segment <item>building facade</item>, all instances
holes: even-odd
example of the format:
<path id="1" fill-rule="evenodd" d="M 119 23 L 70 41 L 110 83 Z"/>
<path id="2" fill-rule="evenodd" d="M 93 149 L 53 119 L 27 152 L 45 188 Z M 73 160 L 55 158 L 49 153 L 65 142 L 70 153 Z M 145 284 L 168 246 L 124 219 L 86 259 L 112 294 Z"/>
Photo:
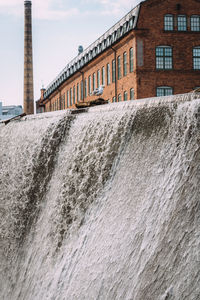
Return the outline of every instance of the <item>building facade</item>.
<path id="1" fill-rule="evenodd" d="M 46 89 L 41 89 L 41 99 L 37 102 L 38 111 L 52 111 L 74 107 L 77 102 L 94 100 L 96 96 L 93 95 L 93 91 L 101 86 L 105 87 L 101 97 L 112 102 L 116 102 L 158 96 L 162 96 L 189 92 L 200 86 L 200 0 L 147 0 L 142 2 L 127 14 L 122 19 L 103 35 L 68 64 L 64 69 Z"/>
<path id="2" fill-rule="evenodd" d="M 3 107 L 2 102 L 0 102 L 0 120 L 6 120 L 19 115 L 23 113 L 23 110 L 21 105 L 16 106 L 14 105 L 8 106 L 4 106 Z"/>

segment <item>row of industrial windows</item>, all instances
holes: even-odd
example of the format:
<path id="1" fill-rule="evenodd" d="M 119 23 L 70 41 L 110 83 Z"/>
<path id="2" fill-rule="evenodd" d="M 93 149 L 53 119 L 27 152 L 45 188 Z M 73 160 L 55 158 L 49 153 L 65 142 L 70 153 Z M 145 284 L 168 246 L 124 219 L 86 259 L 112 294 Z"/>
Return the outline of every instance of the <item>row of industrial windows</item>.
<path id="1" fill-rule="evenodd" d="M 190 23 L 190 30 L 196 32 L 194 31 L 199 32 L 200 30 L 200 16 L 198 15 L 194 15 L 190 17 L 190 21 L 188 23 L 188 19 L 186 15 L 179 15 L 175 17 L 175 16 L 171 14 L 168 14 L 164 16 L 164 30 L 169 31 L 173 31 L 175 26 L 175 22 L 176 22 L 178 31 L 187 31 L 189 23 Z"/>
<path id="2" fill-rule="evenodd" d="M 122 100 L 122 95 L 120 94 L 118 94 L 117 100 L 116 97 L 114 97 L 112 98 L 112 102 L 121 102 Z M 134 100 L 135 96 L 134 95 L 134 90 L 132 87 L 129 92 L 129 98 L 130 100 Z M 123 96 L 123 101 L 127 101 L 128 99 L 128 92 L 126 91 L 124 91 Z"/>
<path id="3" fill-rule="evenodd" d="M 69 107 L 88 96 L 90 96 L 95 89 L 100 87 L 100 85 L 105 86 L 106 83 L 108 85 L 112 82 L 113 83 L 118 79 L 122 78 L 122 67 L 123 69 L 123 76 L 126 76 L 128 73 L 128 65 L 127 52 L 123 52 L 123 66 L 121 63 L 121 56 L 117 56 L 117 75 L 116 72 L 116 61 L 112 59 L 112 65 L 108 64 L 100 69 L 102 70 L 98 70 L 83 81 L 75 87 L 75 85 L 67 91 L 67 107 Z M 133 72 L 134 67 L 133 56 L 133 48 L 129 48 L 129 73 Z M 53 110 L 65 109 L 65 104 L 62 104 L 63 100 L 61 96 L 61 98 L 56 100 L 53 105 Z M 134 99 L 134 92 L 130 92 L 130 99 Z M 124 98 L 126 101 L 126 96 Z M 60 102 L 60 107 L 59 105 Z"/>
<path id="4" fill-rule="evenodd" d="M 51 109 L 49 109 L 53 111 L 57 110 L 61 110 L 64 109 L 73 105 L 73 103 L 76 103 L 75 87 L 74 85 L 73 90 L 71 87 L 69 91 L 67 91 L 67 104 L 65 101 L 65 94 L 63 94 L 59 99 L 58 97 L 54 103 L 53 102 Z M 128 100 L 128 97 L 130 100 L 134 100 L 135 96 L 134 95 L 134 90 L 132 87 L 129 92 L 129 97 L 128 96 L 128 92 L 126 91 L 124 91 L 123 96 L 123 100 L 126 101 Z M 112 102 L 118 102 L 122 101 L 122 97 L 119 93 L 116 101 L 116 97 L 114 97 L 112 98 Z M 77 99 L 79 102 L 79 84 L 77 84 Z"/>
<path id="5" fill-rule="evenodd" d="M 91 92 L 100 87 L 100 84 L 105 86 L 106 83 L 108 85 L 112 82 L 113 83 L 118 79 L 122 78 L 122 71 L 121 56 L 117 56 L 117 78 L 116 75 L 116 62 L 114 58 L 112 61 L 112 65 L 110 66 L 109 62 L 106 66 L 106 71 L 104 66 L 99 70 L 88 77 L 88 85 L 87 83 L 87 79 L 85 79 L 84 88 L 84 92 L 85 98 L 86 96 L 91 94 Z M 126 76 L 128 73 L 128 69 L 127 52 L 123 52 L 123 76 Z M 129 73 L 133 72 L 133 48 L 129 48 Z M 87 89 L 88 86 L 88 91 Z"/>
<path id="6" fill-rule="evenodd" d="M 51 108 L 53 111 L 67 108 L 68 107 L 72 105 L 72 100 L 70 103 L 68 100 L 67 105 L 67 107 L 66 107 L 65 100 L 65 93 L 64 95 L 57 99 L 56 100 L 53 104 Z M 157 97 L 168 96 L 173 95 L 173 88 L 168 86 L 161 86 L 156 88 L 156 95 Z M 123 100 L 121 94 L 118 94 L 117 100 L 116 97 L 114 97 L 112 98 L 112 102 L 116 102 L 127 101 L 128 99 L 128 92 L 126 91 L 124 91 L 123 96 Z M 134 90 L 132 87 L 129 91 L 129 98 L 130 100 L 134 100 L 135 99 Z M 71 100 L 72 98 L 72 90 L 71 88 L 70 91 L 66 92 L 71 94 Z M 75 97 L 73 97 L 73 102 L 75 99 Z M 77 85 L 77 90 L 78 88 L 78 83 Z M 69 96 L 68 94 L 68 98 L 69 100 Z M 74 88 L 73 89 L 74 91 Z"/>
<path id="7" fill-rule="evenodd" d="M 104 65 L 101 70 L 102 71 L 98 70 L 97 73 L 93 73 L 92 78 L 91 75 L 88 77 L 88 92 L 87 89 L 87 79 L 85 79 L 85 85 L 84 92 L 85 98 L 86 96 L 91 94 L 91 92 L 100 87 L 100 84 L 105 86 L 106 83 L 108 85 L 112 82 L 113 83 L 118 79 L 122 78 L 122 71 L 121 56 L 117 56 L 117 78 L 116 75 L 116 62 L 114 58 L 112 61 L 112 66 L 110 66 L 109 62 L 106 66 L 106 71 Z M 123 52 L 123 76 L 126 76 L 128 73 L 128 67 L 127 52 Z M 129 73 L 133 72 L 133 48 L 129 48 Z M 106 74 L 106 79 L 105 77 Z"/>
<path id="8" fill-rule="evenodd" d="M 156 47 L 156 69 L 165 69 L 165 70 L 174 68 L 173 67 L 173 56 L 172 47 L 170 46 L 160 46 Z M 193 69 L 196 70 L 200 70 L 200 46 L 198 47 L 194 47 L 193 50 Z"/>
<path id="9" fill-rule="evenodd" d="M 173 88 L 168 86 L 161 86 L 156 88 L 156 95 L 157 97 L 168 96 L 173 95 Z M 57 99 L 53 104 L 51 108 L 51 110 L 55 111 L 56 110 L 61 110 L 66 108 L 65 101 L 65 93 L 64 95 Z M 116 97 L 114 97 L 112 98 L 112 102 L 121 102 L 122 100 L 122 95 L 120 94 L 118 94 L 117 100 Z M 134 94 L 134 90 L 132 87 L 129 92 L 129 98 L 130 100 L 134 100 L 135 98 Z M 127 101 L 128 99 L 128 92 L 126 91 L 124 91 L 123 96 L 123 101 Z M 67 107 L 71 106 L 72 104 L 72 102 L 67 102 Z M 71 97 L 72 95 L 72 89 L 70 89 Z M 78 84 L 77 87 L 78 89 Z"/>

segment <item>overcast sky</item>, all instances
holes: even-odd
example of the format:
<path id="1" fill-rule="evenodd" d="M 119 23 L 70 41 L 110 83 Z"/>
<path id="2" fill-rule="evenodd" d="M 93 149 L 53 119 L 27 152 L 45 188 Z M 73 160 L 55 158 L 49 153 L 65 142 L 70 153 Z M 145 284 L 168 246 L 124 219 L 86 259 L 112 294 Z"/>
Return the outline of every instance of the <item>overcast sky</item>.
<path id="1" fill-rule="evenodd" d="M 67 63 L 77 55 L 79 45 L 83 45 L 84 49 L 86 48 L 127 13 L 127 12 L 138 4 L 141 0 L 57 0 L 32 0 L 33 20 L 33 47 L 34 81 L 34 101 L 38 100 L 40 96 L 40 89 L 43 84 L 45 88 L 58 74 L 63 69 Z M 0 0 L 0 101 L 5 105 L 23 105 L 23 52 L 24 0 Z"/>

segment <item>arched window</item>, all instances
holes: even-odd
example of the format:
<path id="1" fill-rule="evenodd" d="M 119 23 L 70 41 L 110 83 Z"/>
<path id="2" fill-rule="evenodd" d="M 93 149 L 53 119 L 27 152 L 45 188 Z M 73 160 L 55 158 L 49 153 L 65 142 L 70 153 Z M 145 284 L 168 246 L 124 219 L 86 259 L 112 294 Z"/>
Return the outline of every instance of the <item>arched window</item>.
<path id="1" fill-rule="evenodd" d="M 72 106 L 72 88 L 70 88 L 70 106 Z"/>
<path id="2" fill-rule="evenodd" d="M 89 75 L 88 80 L 88 95 L 92 94 L 91 93 L 91 75 Z"/>
<path id="3" fill-rule="evenodd" d="M 100 86 L 100 70 L 97 70 L 97 88 L 101 87 Z"/>
<path id="4" fill-rule="evenodd" d="M 174 19 L 173 15 L 168 14 L 164 16 L 164 30 L 169 31 L 175 30 L 174 29 Z"/>
<path id="5" fill-rule="evenodd" d="M 117 58 L 117 78 L 120 79 L 121 77 L 121 58 L 119 55 Z"/>
<path id="6" fill-rule="evenodd" d="M 200 16 L 196 15 L 192 15 L 194 16 L 191 16 L 191 31 L 200 31 Z"/>
<path id="7" fill-rule="evenodd" d="M 127 54 L 125 51 L 123 54 L 123 76 L 126 76 L 127 74 Z"/>
<path id="8" fill-rule="evenodd" d="M 194 47 L 193 50 L 193 69 L 196 70 L 200 70 L 200 46 L 198 47 Z"/>
<path id="9" fill-rule="evenodd" d="M 166 96 L 173 95 L 173 91 L 172 87 L 164 86 L 159 86 L 161 87 L 157 87 L 156 92 L 156 96 L 160 97 L 162 96 Z"/>
<path id="10" fill-rule="evenodd" d="M 157 47 L 156 48 L 156 69 L 163 69 L 167 70 L 168 69 L 172 69 L 172 47 L 168 46 L 159 46 Z"/>
<path id="11" fill-rule="evenodd" d="M 178 31 L 187 31 L 187 19 L 186 15 L 178 15 Z"/>
<path id="12" fill-rule="evenodd" d="M 129 71 L 132 72 L 133 72 L 133 48 L 130 48 L 129 51 Z"/>
<path id="13" fill-rule="evenodd" d="M 122 101 L 121 96 L 121 94 L 119 94 L 118 97 L 118 102 L 121 102 Z"/>
<path id="14" fill-rule="evenodd" d="M 102 85 L 105 85 L 105 67 L 103 66 L 101 71 L 102 75 L 101 73 L 102 77 L 102 79 L 101 77 L 102 81 L 101 79 Z"/>
<path id="15" fill-rule="evenodd" d="M 114 83 L 116 80 L 116 65 L 115 60 L 112 60 L 112 82 Z"/>
<path id="16" fill-rule="evenodd" d="M 132 87 L 130 90 L 130 100 L 134 100 L 134 89 Z"/>
<path id="17" fill-rule="evenodd" d="M 69 102 L 69 90 L 67 90 L 67 107 L 69 107 L 70 106 L 70 102 Z M 55 110 L 55 105 L 54 105 L 54 110 Z M 54 103 L 55 104 L 55 103 Z"/>
<path id="18" fill-rule="evenodd" d="M 93 73 L 93 74 L 92 78 L 93 76 L 92 87 L 93 92 L 94 91 L 96 87 L 96 73 Z"/>
<path id="19" fill-rule="evenodd" d="M 111 84 L 110 83 L 110 65 L 108 62 L 107 67 L 107 85 Z"/>
<path id="20" fill-rule="evenodd" d="M 84 98 L 84 94 L 83 85 L 83 80 L 81 80 L 81 100 L 85 99 Z"/>
<path id="21" fill-rule="evenodd" d="M 75 105 L 76 101 L 76 93 L 75 84 L 73 87 L 73 102 Z"/>
<path id="22" fill-rule="evenodd" d="M 128 95 L 126 91 L 124 91 L 124 101 L 127 101 L 128 99 Z"/>
<path id="23" fill-rule="evenodd" d="M 80 101 L 79 94 L 79 83 L 77 83 L 77 102 Z"/>
<path id="24" fill-rule="evenodd" d="M 87 97 L 87 79 L 85 79 L 84 82 L 84 97 Z M 83 101 L 83 96 L 82 99 Z"/>

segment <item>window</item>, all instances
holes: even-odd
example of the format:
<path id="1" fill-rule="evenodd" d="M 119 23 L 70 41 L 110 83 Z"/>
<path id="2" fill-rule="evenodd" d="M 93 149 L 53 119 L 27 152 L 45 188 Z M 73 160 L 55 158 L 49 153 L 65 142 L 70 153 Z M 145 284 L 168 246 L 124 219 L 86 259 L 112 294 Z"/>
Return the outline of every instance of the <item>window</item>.
<path id="1" fill-rule="evenodd" d="M 67 107 L 71 106 L 69 104 L 69 90 L 67 90 Z"/>
<path id="2" fill-rule="evenodd" d="M 85 82 L 84 89 L 84 94 L 86 98 L 87 96 L 87 79 L 85 79 L 84 84 Z"/>
<path id="3" fill-rule="evenodd" d="M 116 97 L 113 97 L 112 100 L 113 103 L 116 102 Z"/>
<path id="4" fill-rule="evenodd" d="M 187 29 L 187 19 L 185 15 L 179 15 L 178 18 L 178 31 L 186 31 Z"/>
<path id="5" fill-rule="evenodd" d="M 133 72 L 133 48 L 130 48 L 129 51 L 129 64 L 130 72 Z"/>
<path id="6" fill-rule="evenodd" d="M 124 101 L 127 101 L 128 99 L 128 94 L 125 90 L 124 95 Z"/>
<path id="7" fill-rule="evenodd" d="M 110 83 L 110 65 L 108 62 L 107 67 L 107 85 L 111 84 Z"/>
<path id="8" fill-rule="evenodd" d="M 83 89 L 83 79 L 81 82 L 81 100 L 85 99 L 84 98 Z"/>
<path id="9" fill-rule="evenodd" d="M 156 47 L 156 69 L 172 69 L 172 47 L 166 46 L 158 46 L 160 47 Z"/>
<path id="10" fill-rule="evenodd" d="M 121 96 L 121 94 L 119 94 L 118 97 L 118 102 L 122 101 Z"/>
<path id="11" fill-rule="evenodd" d="M 132 87 L 130 90 L 130 100 L 134 100 L 134 89 Z"/>
<path id="12" fill-rule="evenodd" d="M 65 92 L 63 96 L 64 106 L 64 110 L 66 108 L 65 97 Z"/>
<path id="13" fill-rule="evenodd" d="M 79 83 L 77 83 L 77 103 L 80 99 L 79 98 Z"/>
<path id="14" fill-rule="evenodd" d="M 70 88 L 70 106 L 72 106 L 72 88 Z"/>
<path id="15" fill-rule="evenodd" d="M 63 108 L 63 100 L 62 95 L 59 99 L 60 107 L 61 111 Z"/>
<path id="16" fill-rule="evenodd" d="M 193 69 L 196 70 L 200 70 L 200 46 L 198 47 L 194 47 L 193 50 Z"/>
<path id="17" fill-rule="evenodd" d="M 75 105 L 76 101 L 76 97 L 75 84 L 73 87 L 73 102 Z"/>
<path id="18" fill-rule="evenodd" d="M 123 75 L 126 76 L 127 74 L 127 54 L 125 51 L 123 54 Z"/>
<path id="19" fill-rule="evenodd" d="M 160 97 L 163 96 L 168 96 L 173 94 L 173 89 L 171 87 L 163 86 L 161 87 L 157 87 L 156 92 L 156 96 Z"/>
<path id="20" fill-rule="evenodd" d="M 92 94 L 91 93 L 91 74 L 88 78 L 88 95 Z"/>
<path id="21" fill-rule="evenodd" d="M 200 16 L 191 16 L 191 31 L 200 31 Z"/>
<path id="22" fill-rule="evenodd" d="M 59 109 L 62 110 L 63 108 L 63 98 L 64 97 L 60 96 L 59 101 Z"/>
<path id="23" fill-rule="evenodd" d="M 100 86 L 100 70 L 98 70 L 97 73 L 97 88 L 101 87 Z"/>
<path id="24" fill-rule="evenodd" d="M 117 71 L 118 77 L 119 80 L 121 77 L 121 58 L 122 57 L 118 56 L 117 61 L 117 69 L 118 73 Z"/>
<path id="25" fill-rule="evenodd" d="M 97 74 L 93 73 L 93 79 L 92 86 L 93 92 L 95 90 L 96 86 L 96 75 Z"/>
<path id="26" fill-rule="evenodd" d="M 112 82 L 114 83 L 116 80 L 116 69 L 115 60 L 112 60 Z"/>
<path id="27" fill-rule="evenodd" d="M 169 31 L 174 30 L 174 24 L 173 15 L 168 15 L 170 14 L 164 16 L 164 30 Z"/>
<path id="28" fill-rule="evenodd" d="M 105 85 L 105 67 L 103 65 L 102 70 L 102 85 Z"/>

